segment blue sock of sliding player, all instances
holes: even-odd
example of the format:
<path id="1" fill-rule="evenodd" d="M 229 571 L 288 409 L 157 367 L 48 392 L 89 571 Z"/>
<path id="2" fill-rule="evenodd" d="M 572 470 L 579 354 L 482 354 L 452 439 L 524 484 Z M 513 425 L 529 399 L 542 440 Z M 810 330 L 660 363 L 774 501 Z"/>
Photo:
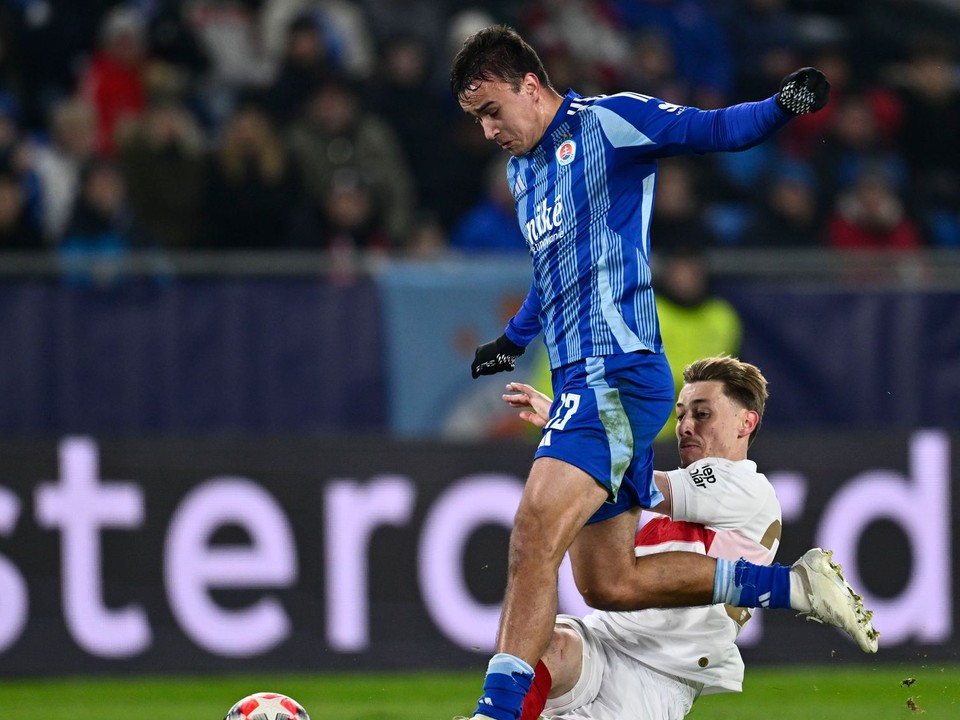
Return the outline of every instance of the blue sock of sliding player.
<path id="1" fill-rule="evenodd" d="M 748 562 L 742 558 L 736 561 L 718 559 L 714 584 L 713 603 L 725 603 L 737 607 L 790 608 L 790 566 L 775 564 L 770 566 L 760 565 Z"/>
<path id="2" fill-rule="evenodd" d="M 533 681 L 534 671 L 526 662 L 510 654 L 499 653 L 490 660 L 484 684 L 484 690 L 474 715 L 482 715 L 497 720 L 516 720 L 520 717 L 523 700 Z"/>

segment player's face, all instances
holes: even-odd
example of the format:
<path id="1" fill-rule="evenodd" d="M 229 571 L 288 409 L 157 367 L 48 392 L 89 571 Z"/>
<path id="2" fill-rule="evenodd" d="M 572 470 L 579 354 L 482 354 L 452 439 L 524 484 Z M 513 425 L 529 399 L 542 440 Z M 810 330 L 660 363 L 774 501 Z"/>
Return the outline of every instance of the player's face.
<path id="1" fill-rule="evenodd" d="M 543 122 L 543 115 L 538 100 L 540 88 L 534 75 L 528 75 L 518 90 L 514 90 L 509 83 L 498 81 L 481 81 L 469 91 L 460 102 L 462 109 L 474 117 L 483 130 L 485 138 L 496 142 L 501 148 L 516 157 L 530 152 L 540 140 L 546 128 Z"/>
<path id="2" fill-rule="evenodd" d="M 745 459 L 749 435 L 756 423 L 756 414 L 739 406 L 723 393 L 723 384 L 719 381 L 705 381 L 684 385 L 680 392 L 676 406 L 678 446 L 682 467 L 706 457 L 715 457 L 737 460 Z"/>

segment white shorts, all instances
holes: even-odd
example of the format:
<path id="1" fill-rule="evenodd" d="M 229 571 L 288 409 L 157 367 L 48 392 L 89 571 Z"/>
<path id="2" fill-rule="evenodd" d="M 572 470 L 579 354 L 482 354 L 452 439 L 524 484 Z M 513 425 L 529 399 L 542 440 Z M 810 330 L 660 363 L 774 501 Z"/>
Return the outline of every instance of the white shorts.
<path id="1" fill-rule="evenodd" d="M 582 640 L 582 669 L 580 678 L 574 688 L 560 697 L 548 699 L 542 715 L 546 718 L 589 720 L 682 720 L 691 709 L 702 688 L 698 683 L 658 672 L 613 646 L 601 642 L 597 635 L 578 618 L 561 614 L 557 619 L 558 624 L 567 625 L 579 634 Z"/>

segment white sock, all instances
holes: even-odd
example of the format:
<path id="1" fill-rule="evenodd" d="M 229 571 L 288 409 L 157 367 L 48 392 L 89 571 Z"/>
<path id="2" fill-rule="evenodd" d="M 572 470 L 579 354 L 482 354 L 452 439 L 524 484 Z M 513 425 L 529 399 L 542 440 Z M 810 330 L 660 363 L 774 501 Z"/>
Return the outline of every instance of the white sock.
<path id="1" fill-rule="evenodd" d="M 801 612 L 809 612 L 812 608 L 803 580 L 798 576 L 798 572 L 792 568 L 789 574 L 790 582 L 790 605 L 791 609 Z"/>

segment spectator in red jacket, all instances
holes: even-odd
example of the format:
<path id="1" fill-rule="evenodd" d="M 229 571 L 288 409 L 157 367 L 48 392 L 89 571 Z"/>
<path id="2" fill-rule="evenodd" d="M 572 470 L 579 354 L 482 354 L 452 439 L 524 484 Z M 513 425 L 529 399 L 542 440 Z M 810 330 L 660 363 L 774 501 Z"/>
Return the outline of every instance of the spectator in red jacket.
<path id="1" fill-rule="evenodd" d="M 892 181 L 882 171 L 871 169 L 861 173 L 849 188 L 839 196 L 835 210 L 828 223 L 828 244 L 837 248 L 885 249 L 912 249 L 922 247 L 924 241 L 918 225 L 908 214 L 904 203 Z"/>
<path id="2" fill-rule="evenodd" d="M 95 105 L 97 117 L 97 147 L 102 156 L 111 156 L 115 148 L 115 137 L 118 126 L 126 120 L 139 116 L 146 108 L 146 92 L 143 73 L 146 59 L 146 44 L 144 27 L 135 10 L 121 6 L 107 14 L 101 27 L 100 48 L 93 56 L 82 82 L 82 92 Z"/>

